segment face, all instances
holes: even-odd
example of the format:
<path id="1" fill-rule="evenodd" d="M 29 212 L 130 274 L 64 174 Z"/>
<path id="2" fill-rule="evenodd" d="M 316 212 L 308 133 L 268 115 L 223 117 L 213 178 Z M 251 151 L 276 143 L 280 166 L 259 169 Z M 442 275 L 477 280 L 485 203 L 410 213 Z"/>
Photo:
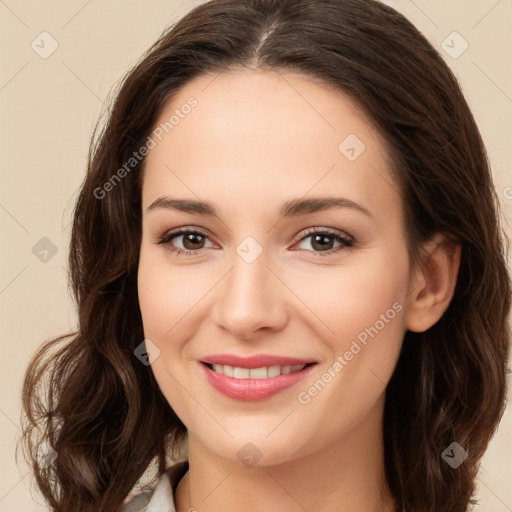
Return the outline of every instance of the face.
<path id="1" fill-rule="evenodd" d="M 410 272 L 401 198 L 390 172 L 385 144 L 372 124 L 348 98 L 309 77 L 295 74 L 244 70 L 197 78 L 186 85 L 164 108 L 152 134 L 153 145 L 146 159 L 142 191 L 143 231 L 138 279 L 140 307 L 154 375 L 166 399 L 194 437 L 213 453 L 237 463 L 250 441 L 261 454 L 260 466 L 289 461 L 339 443 L 368 422 L 380 428 L 385 388 L 395 367 L 404 335 Z"/>

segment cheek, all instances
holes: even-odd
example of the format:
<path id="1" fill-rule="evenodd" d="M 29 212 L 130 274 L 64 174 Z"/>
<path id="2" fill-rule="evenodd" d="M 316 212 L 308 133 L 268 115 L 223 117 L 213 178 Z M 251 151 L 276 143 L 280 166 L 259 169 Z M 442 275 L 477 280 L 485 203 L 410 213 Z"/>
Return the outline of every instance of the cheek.
<path id="1" fill-rule="evenodd" d="M 175 335 L 175 331 L 182 328 L 184 324 L 190 322 L 190 317 L 194 315 L 194 309 L 208 288 L 204 281 L 205 276 L 195 270 L 193 265 L 179 270 L 173 269 L 161 254 L 145 256 L 142 251 L 138 274 L 138 290 L 139 302 L 146 336 L 150 338 L 152 336 L 163 341 L 167 336 Z"/>
<path id="2" fill-rule="evenodd" d="M 329 327 L 328 335 L 322 341 L 330 353 L 323 365 L 323 372 L 308 380 L 298 389 L 297 400 L 308 414 L 305 421 L 311 429 L 321 432 L 326 438 L 336 439 L 341 429 L 350 429 L 363 420 L 381 399 L 398 360 L 404 335 L 404 309 L 407 279 L 403 271 L 389 266 L 376 264 L 363 271 L 355 269 L 343 271 L 322 283 L 329 292 L 317 293 L 309 297 L 308 305 L 320 316 L 323 324 Z"/>
<path id="3" fill-rule="evenodd" d="M 393 323 L 401 332 L 404 304 L 408 287 L 407 268 L 407 260 L 398 258 L 394 264 L 385 258 L 374 258 L 368 257 L 366 262 L 330 269 L 323 269 L 309 275 L 297 274 L 288 280 L 295 293 L 314 315 L 309 315 L 315 323 L 315 331 L 325 332 L 325 339 L 329 339 L 331 348 L 337 351 L 344 351 L 352 339 L 363 333 L 360 338 L 364 338 L 365 329 L 375 325 L 380 332 L 389 331 L 388 327 Z"/>
<path id="4" fill-rule="evenodd" d="M 151 365 L 151 369 L 163 394 L 172 408 L 185 423 L 190 424 L 189 408 L 187 404 L 190 398 L 179 383 L 186 381 L 186 376 L 180 363 L 180 352 L 183 347 L 178 341 L 187 339 L 188 317 L 193 311 L 192 305 L 199 299 L 192 296 L 197 294 L 197 287 L 187 279 L 180 272 L 172 271 L 169 265 L 162 261 L 161 255 L 146 253 L 142 248 L 138 272 L 138 293 L 145 338 L 150 340 L 156 344 L 160 352 Z M 199 415 L 199 411 L 194 412 Z"/>
<path id="5" fill-rule="evenodd" d="M 315 326 L 311 328 L 322 340 L 326 355 L 322 377 L 318 383 L 318 376 L 304 383 L 300 390 L 305 394 L 298 397 L 301 404 L 311 401 L 314 405 L 306 410 L 321 417 L 330 416 L 334 425 L 342 423 L 347 410 L 354 411 L 353 421 L 361 419 L 382 395 L 396 365 L 400 352 L 405 331 L 404 315 L 406 298 L 408 291 L 408 259 L 406 251 L 393 253 L 374 250 L 369 252 L 355 264 L 337 268 L 330 273 L 317 274 L 301 281 L 297 279 L 295 284 L 298 296 L 305 297 L 308 308 L 315 313 Z M 344 403 L 346 407 L 343 412 L 332 408 L 332 403 Z"/>
<path id="6" fill-rule="evenodd" d="M 173 294 L 165 293 L 168 288 L 165 273 L 162 275 L 162 269 L 154 265 L 147 264 L 141 257 L 141 263 L 139 267 L 138 280 L 138 288 L 139 302 L 144 328 L 145 335 L 149 338 L 156 337 L 160 338 L 163 330 L 171 328 L 169 312 L 175 310 L 175 304 L 172 303 Z"/>
<path id="7" fill-rule="evenodd" d="M 343 314 L 342 318 L 338 317 L 337 325 L 341 333 L 351 338 L 357 337 L 364 341 L 365 335 L 370 329 L 375 335 L 375 329 L 382 333 L 391 323 L 398 323 L 394 320 L 400 320 L 402 315 L 396 315 L 403 309 L 404 295 L 406 288 L 406 280 L 402 279 L 400 273 L 394 273 L 388 269 L 372 267 L 358 276 L 356 272 L 346 280 L 346 288 L 339 291 L 344 301 L 341 306 Z"/>

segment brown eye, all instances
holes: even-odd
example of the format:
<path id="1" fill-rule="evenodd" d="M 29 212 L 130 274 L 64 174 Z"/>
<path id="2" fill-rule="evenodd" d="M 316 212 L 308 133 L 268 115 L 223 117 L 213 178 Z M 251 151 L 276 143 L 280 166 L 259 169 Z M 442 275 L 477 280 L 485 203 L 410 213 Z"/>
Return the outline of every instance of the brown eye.
<path id="1" fill-rule="evenodd" d="M 195 255 L 195 253 L 199 253 L 202 249 L 213 246 L 205 246 L 205 243 L 210 240 L 206 235 L 198 231 L 190 230 L 179 230 L 179 231 L 168 233 L 164 235 L 156 241 L 157 244 L 164 245 L 171 252 L 176 252 L 178 255 L 182 253 L 189 256 Z"/>
<path id="2" fill-rule="evenodd" d="M 351 247 L 354 242 L 353 240 L 342 233 L 326 231 L 313 230 L 300 239 L 299 245 L 304 243 L 304 246 L 298 248 L 321 255 L 325 255 L 334 253 L 347 247 Z M 337 246 L 333 245 L 337 242 Z"/>
<path id="3" fill-rule="evenodd" d="M 328 250 L 332 249 L 332 247 L 335 241 L 333 236 L 320 234 L 311 236 L 311 246 L 316 249 L 321 251 Z"/>
<path id="4" fill-rule="evenodd" d="M 203 248 L 205 240 L 204 236 L 198 233 L 189 232 L 189 233 L 183 235 L 183 245 L 185 249 L 190 249 L 190 250 Z"/>

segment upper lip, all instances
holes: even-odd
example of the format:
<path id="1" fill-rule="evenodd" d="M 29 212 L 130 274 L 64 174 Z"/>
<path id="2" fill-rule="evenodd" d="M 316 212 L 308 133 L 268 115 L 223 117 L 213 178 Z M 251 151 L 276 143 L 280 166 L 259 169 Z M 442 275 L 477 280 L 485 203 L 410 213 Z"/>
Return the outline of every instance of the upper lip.
<path id="1" fill-rule="evenodd" d="M 208 355 L 201 359 L 202 362 L 212 364 L 226 365 L 235 367 L 251 369 L 275 366 L 290 366 L 301 365 L 311 363 L 315 363 L 315 361 L 308 359 L 295 358 L 291 357 L 265 354 L 260 354 L 244 357 L 233 354 L 215 354 L 213 355 Z"/>

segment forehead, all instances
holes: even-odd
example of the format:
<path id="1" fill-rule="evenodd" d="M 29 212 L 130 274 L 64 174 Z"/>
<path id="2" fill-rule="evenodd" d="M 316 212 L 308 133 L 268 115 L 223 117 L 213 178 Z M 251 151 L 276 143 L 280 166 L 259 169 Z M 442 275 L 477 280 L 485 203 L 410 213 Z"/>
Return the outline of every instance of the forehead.
<path id="1" fill-rule="evenodd" d="M 156 144 L 146 158 L 144 171 L 143 208 L 163 194 L 208 198 L 214 202 L 228 200 L 234 208 L 238 198 L 240 205 L 256 207 L 254 197 L 264 197 L 265 201 L 260 205 L 269 208 L 282 204 L 283 200 L 308 194 L 336 194 L 384 209 L 401 208 L 398 188 L 390 173 L 386 146 L 379 132 L 357 105 L 344 94 L 308 76 L 274 71 L 237 70 L 215 75 L 203 75 L 189 82 L 165 104 L 155 125 L 154 139 Z"/>

